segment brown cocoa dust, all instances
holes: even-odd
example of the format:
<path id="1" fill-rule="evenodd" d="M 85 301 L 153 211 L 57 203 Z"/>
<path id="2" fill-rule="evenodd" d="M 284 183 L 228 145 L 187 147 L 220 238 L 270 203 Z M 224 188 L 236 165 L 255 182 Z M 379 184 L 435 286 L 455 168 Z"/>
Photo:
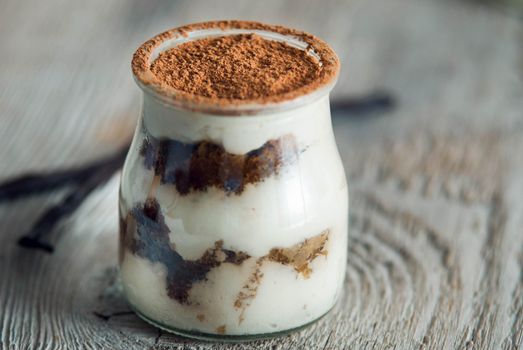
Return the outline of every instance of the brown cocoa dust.
<path id="1" fill-rule="evenodd" d="M 175 89 L 194 95 L 220 99 L 249 100 L 281 95 L 311 84 L 319 78 L 321 70 L 321 66 L 317 60 L 305 51 L 291 46 L 286 43 L 265 39 L 255 34 L 237 34 L 234 35 L 206 38 L 184 43 L 162 52 L 152 64 L 150 68 L 153 74 L 164 83 Z"/>

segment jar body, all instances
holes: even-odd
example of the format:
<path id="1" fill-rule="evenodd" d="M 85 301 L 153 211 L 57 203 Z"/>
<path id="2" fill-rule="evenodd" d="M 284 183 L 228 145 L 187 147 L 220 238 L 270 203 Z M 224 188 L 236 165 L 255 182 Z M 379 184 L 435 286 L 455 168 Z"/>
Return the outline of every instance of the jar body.
<path id="1" fill-rule="evenodd" d="M 155 324 L 177 333 L 202 337 L 252 337 L 290 330 L 314 321 L 331 309 L 340 295 L 345 274 L 348 226 L 348 193 L 345 175 L 333 135 L 327 95 L 292 110 L 245 116 L 219 116 L 172 108 L 145 94 L 142 114 L 123 170 L 120 192 L 120 263 L 123 286 L 129 302 L 140 315 Z"/>

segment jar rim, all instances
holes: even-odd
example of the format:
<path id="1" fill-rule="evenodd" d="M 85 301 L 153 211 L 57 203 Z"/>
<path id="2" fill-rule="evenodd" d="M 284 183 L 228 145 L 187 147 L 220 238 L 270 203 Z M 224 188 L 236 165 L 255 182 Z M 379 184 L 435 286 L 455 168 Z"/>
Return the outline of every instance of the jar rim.
<path id="1" fill-rule="evenodd" d="M 335 84 L 339 73 L 340 65 L 338 57 L 330 46 L 322 40 L 315 36 L 302 31 L 276 25 L 272 25 L 251 21 L 213 21 L 191 24 L 171 29 L 155 36 L 141 45 L 133 55 L 131 66 L 135 80 L 140 88 L 146 93 L 165 104 L 177 108 L 220 115 L 244 115 L 265 113 L 294 109 L 328 94 Z M 161 81 L 151 70 L 151 64 L 161 52 L 185 42 L 206 38 L 231 35 L 236 34 L 256 34 L 265 39 L 284 42 L 292 46 L 305 51 L 317 59 L 321 66 L 320 76 L 311 83 L 282 94 L 256 99 L 245 99 L 211 98 L 192 94 L 174 88 Z"/>

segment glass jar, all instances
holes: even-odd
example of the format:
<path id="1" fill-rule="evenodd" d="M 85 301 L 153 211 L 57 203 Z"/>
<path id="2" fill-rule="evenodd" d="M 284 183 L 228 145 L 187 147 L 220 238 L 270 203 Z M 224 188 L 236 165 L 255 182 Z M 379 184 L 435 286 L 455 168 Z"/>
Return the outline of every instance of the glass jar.
<path id="1" fill-rule="evenodd" d="M 133 58 L 135 79 L 143 91 L 143 109 L 123 171 L 120 190 L 120 270 L 125 294 L 130 304 L 140 317 L 163 329 L 186 336 L 206 339 L 239 340 L 270 336 L 298 328 L 317 320 L 331 309 L 340 295 L 345 275 L 348 226 L 348 195 L 346 179 L 332 130 L 328 95 L 336 80 L 338 69 L 336 55 L 319 39 L 297 31 L 250 22 L 210 22 L 177 29 L 161 34 L 142 45 Z M 204 99 L 191 100 L 156 83 L 147 68 L 160 52 L 186 41 L 205 37 L 253 32 L 267 39 L 283 41 L 317 56 L 322 65 L 330 58 L 331 76 L 311 91 L 273 103 L 210 103 Z"/>

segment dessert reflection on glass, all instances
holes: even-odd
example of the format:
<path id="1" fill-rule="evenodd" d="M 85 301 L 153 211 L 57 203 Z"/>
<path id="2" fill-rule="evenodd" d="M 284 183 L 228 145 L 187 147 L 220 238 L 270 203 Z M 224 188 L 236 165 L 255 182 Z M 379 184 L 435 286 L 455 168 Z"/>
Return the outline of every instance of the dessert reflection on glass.
<path id="1" fill-rule="evenodd" d="M 339 71 L 339 61 L 328 45 L 312 35 L 282 27 L 242 21 L 223 21 L 189 25 L 160 34 L 142 45 L 134 55 L 132 65 L 136 81 L 144 92 L 143 111 L 123 171 L 120 192 L 120 262 L 122 279 L 127 299 L 140 316 L 159 327 L 187 336 L 226 339 L 244 339 L 274 334 L 294 329 L 314 321 L 330 310 L 340 295 L 345 271 L 347 243 L 348 195 L 345 176 L 332 131 L 328 97 Z"/>

